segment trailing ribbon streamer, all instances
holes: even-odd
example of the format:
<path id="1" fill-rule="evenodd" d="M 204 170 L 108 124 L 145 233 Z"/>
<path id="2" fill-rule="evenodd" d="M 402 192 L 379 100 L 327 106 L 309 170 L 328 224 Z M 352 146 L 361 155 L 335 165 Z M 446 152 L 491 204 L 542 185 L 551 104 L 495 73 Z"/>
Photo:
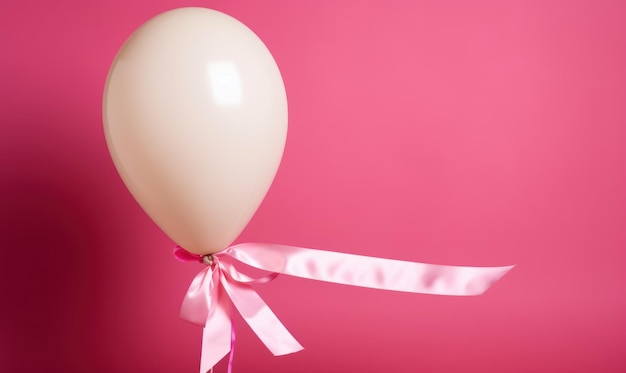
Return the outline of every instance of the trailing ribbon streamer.
<path id="1" fill-rule="evenodd" d="M 315 280 L 362 287 L 405 292 L 455 296 L 468 296 L 479 295 L 515 266 L 487 267 L 475 267 L 438 265 L 372 257 L 274 244 L 245 243 L 232 246 L 215 254 L 203 256 L 192 254 L 179 247 L 174 248 L 176 257 L 183 261 L 199 261 L 208 265 L 193 280 L 183 301 L 180 314 L 181 318 L 204 327 L 202 344 L 201 373 L 207 372 L 231 350 L 231 322 L 230 315 L 232 303 L 255 333 L 274 355 L 283 355 L 300 351 L 302 347 L 249 284 L 272 281 L 278 274 L 283 274 Z M 232 263 L 232 259 L 271 273 L 266 276 L 256 279 L 239 272 Z"/>

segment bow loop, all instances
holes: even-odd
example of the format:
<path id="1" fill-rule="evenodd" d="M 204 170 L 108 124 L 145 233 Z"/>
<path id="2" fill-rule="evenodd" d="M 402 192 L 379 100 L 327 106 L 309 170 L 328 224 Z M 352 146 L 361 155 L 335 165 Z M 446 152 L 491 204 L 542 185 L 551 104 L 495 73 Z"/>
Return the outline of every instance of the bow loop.
<path id="1" fill-rule="evenodd" d="M 190 285 L 182 304 L 180 312 L 180 318 L 200 326 L 204 326 L 214 310 L 215 306 L 219 299 L 218 284 L 219 286 L 219 273 L 211 267 L 207 267 L 197 274 Z"/>
<path id="2" fill-rule="evenodd" d="M 186 251 L 185 249 L 180 246 L 175 246 L 177 247 L 174 247 L 173 253 L 176 259 L 182 262 L 191 262 L 195 261 L 202 262 L 202 256 Z"/>

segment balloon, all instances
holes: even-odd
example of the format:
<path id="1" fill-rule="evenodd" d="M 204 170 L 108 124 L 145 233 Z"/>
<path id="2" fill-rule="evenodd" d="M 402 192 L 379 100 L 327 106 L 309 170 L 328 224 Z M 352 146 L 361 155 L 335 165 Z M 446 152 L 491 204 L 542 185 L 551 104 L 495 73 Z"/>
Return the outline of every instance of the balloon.
<path id="1" fill-rule="evenodd" d="M 248 223 L 263 199 L 273 180 L 282 156 L 287 133 L 287 100 L 282 78 L 273 57 L 261 40 L 241 22 L 221 12 L 203 8 L 180 8 L 160 14 L 138 28 L 121 47 L 109 71 L 103 98 L 103 118 L 106 141 L 114 163 L 123 181 L 142 208 L 169 237 L 190 252 L 203 255 L 219 252 L 232 243 Z"/>

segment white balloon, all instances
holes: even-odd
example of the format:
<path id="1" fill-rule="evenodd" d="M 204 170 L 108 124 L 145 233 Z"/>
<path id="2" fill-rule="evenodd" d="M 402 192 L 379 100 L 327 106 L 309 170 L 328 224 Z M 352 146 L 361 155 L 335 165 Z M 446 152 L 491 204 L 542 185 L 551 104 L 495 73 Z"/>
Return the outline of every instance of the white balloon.
<path id="1" fill-rule="evenodd" d="M 163 13 L 148 21 L 135 31 L 120 49 L 109 71 L 103 98 L 103 113 L 106 141 L 114 163 L 126 186 L 145 211 L 170 238 L 190 252 L 203 255 L 218 252 L 232 243 L 245 227 L 262 201 L 273 180 L 282 156 L 287 133 L 287 100 L 282 78 L 273 57 L 260 39 L 245 25 L 224 13 L 204 8 L 180 8 Z"/>

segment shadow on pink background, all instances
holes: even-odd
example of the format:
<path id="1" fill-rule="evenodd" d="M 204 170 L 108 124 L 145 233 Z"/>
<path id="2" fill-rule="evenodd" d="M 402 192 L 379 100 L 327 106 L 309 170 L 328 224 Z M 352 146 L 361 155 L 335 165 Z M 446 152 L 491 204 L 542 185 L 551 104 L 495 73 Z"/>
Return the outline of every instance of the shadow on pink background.
<path id="1" fill-rule="evenodd" d="M 281 277 L 257 290 L 306 349 L 297 354 L 273 358 L 239 318 L 234 370 L 243 372 L 626 372 L 626 68 L 626 8 L 621 1 L 292 1 L 8 1 L 0 3 L 0 236 L 4 242 L 0 270 L 0 372 L 198 372 L 201 329 L 177 319 L 181 299 L 200 265 L 179 263 L 171 255 L 172 242 L 155 226 L 132 199 L 114 169 L 105 146 L 101 122 L 101 96 L 109 64 L 126 37 L 145 20 L 170 8 L 199 5 L 221 10 L 243 21 L 264 40 L 281 67 L 289 98 L 290 126 L 285 157 L 271 191 L 239 241 L 271 242 L 423 262 L 468 265 L 519 265 L 482 297 L 458 298 L 385 292 Z M 222 362 L 215 371 L 226 372 Z"/>

